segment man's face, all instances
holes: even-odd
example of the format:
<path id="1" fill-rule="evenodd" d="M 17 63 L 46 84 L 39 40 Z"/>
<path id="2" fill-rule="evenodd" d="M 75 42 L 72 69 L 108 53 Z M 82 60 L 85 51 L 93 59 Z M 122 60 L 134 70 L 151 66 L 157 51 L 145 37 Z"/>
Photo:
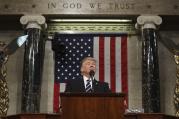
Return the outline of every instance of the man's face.
<path id="1" fill-rule="evenodd" d="M 87 60 L 83 62 L 81 69 L 81 71 L 82 71 L 84 75 L 89 76 L 89 73 L 92 69 L 95 73 L 96 69 L 96 62 L 93 60 L 87 59 Z"/>

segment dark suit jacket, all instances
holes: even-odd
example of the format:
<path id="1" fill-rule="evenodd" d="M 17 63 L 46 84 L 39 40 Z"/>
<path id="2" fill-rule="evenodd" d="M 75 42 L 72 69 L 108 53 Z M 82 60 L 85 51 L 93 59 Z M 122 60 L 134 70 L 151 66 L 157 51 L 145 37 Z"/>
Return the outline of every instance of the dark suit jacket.
<path id="1" fill-rule="evenodd" d="M 83 77 L 82 76 L 78 79 L 70 80 L 67 82 L 65 92 L 77 92 L 75 93 L 80 92 L 85 92 L 85 89 Z M 93 80 L 93 85 L 92 89 L 93 87 L 93 92 L 96 93 L 102 93 L 111 92 L 109 88 L 108 83 L 104 82 L 96 81 L 98 80 Z"/>

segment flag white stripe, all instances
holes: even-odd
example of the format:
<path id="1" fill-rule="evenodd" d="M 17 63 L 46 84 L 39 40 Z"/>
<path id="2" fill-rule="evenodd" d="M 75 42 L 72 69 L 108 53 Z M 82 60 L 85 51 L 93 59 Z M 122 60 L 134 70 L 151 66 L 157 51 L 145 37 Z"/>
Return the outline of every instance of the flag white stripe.
<path id="1" fill-rule="evenodd" d="M 109 83 L 109 87 L 111 83 L 110 80 L 110 68 L 111 70 L 110 65 L 110 37 L 105 37 L 104 41 L 105 41 L 104 45 L 105 43 L 104 52 L 104 79 L 105 77 L 104 81 Z"/>
<path id="2" fill-rule="evenodd" d="M 96 66 L 96 72 L 95 76 L 96 80 L 99 80 L 99 37 L 94 37 L 93 48 L 93 56 L 96 60 L 97 61 Z"/>
<path id="3" fill-rule="evenodd" d="M 115 56 L 116 60 L 116 92 L 122 92 L 121 79 L 121 37 L 116 37 L 116 41 L 115 46 L 116 44 L 116 50 L 115 48 L 116 52 L 116 58 Z"/>
<path id="4" fill-rule="evenodd" d="M 66 83 L 60 83 L 60 92 L 64 92 L 65 91 Z"/>

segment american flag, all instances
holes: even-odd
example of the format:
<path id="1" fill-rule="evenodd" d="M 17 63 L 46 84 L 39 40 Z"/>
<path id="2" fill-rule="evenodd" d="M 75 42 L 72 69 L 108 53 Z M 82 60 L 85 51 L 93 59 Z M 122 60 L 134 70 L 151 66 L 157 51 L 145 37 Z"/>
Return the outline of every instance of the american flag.
<path id="1" fill-rule="evenodd" d="M 125 34 L 70 34 L 56 34 L 54 38 L 54 43 L 52 43 L 52 47 L 56 44 L 60 44 L 57 49 L 61 49 L 60 50 L 59 52 L 55 52 L 55 73 L 54 94 L 54 111 L 55 113 L 58 109 L 59 103 L 59 90 L 61 89 L 61 85 L 59 84 L 64 83 L 69 79 L 74 79 L 80 75 L 80 61 L 85 57 L 90 56 L 94 57 L 97 61 L 97 71 L 94 77 L 98 80 L 108 82 L 111 90 L 113 91 L 111 92 L 123 92 L 127 94 L 128 90 L 127 71 L 127 35 Z"/>

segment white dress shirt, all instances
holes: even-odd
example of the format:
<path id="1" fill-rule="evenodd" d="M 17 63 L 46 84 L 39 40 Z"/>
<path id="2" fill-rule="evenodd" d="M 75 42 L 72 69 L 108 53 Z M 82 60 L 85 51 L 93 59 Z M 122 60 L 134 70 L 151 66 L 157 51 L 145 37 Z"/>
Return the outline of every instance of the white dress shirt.
<path id="1" fill-rule="evenodd" d="M 92 84 L 92 79 L 90 78 L 91 79 L 87 78 L 89 77 L 83 76 L 84 84 L 86 90 L 87 79 L 88 80 L 89 79 L 90 80 L 91 88 L 93 87 Z"/>

